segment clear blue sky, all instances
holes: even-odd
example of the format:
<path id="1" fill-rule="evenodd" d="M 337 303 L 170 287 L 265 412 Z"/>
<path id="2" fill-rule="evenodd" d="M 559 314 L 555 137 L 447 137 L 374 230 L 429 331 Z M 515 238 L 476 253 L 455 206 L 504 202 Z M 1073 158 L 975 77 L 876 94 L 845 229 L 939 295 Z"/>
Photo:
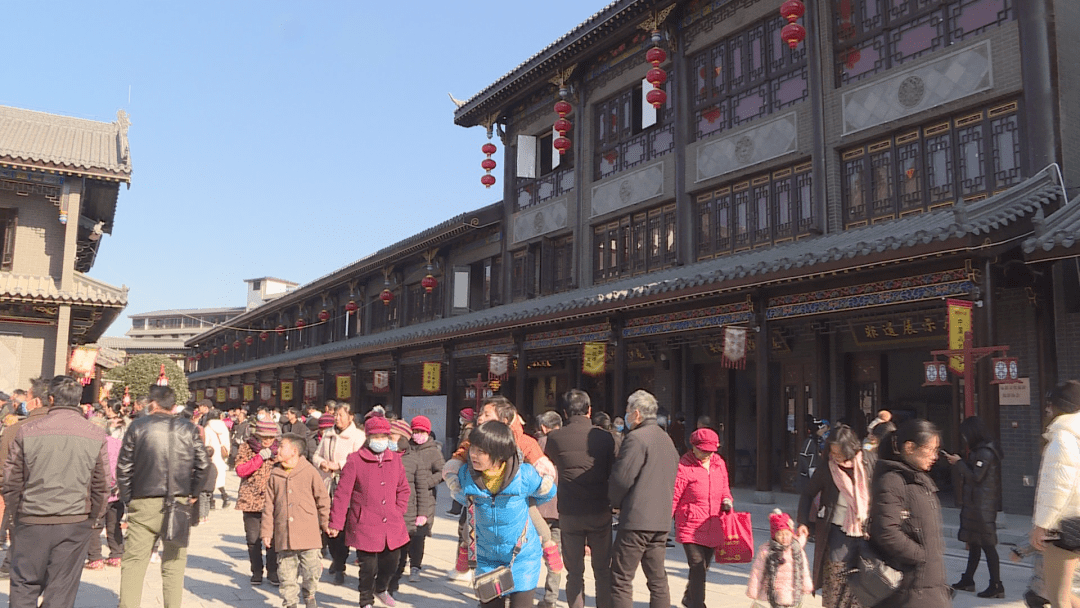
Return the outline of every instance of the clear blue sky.
<path id="1" fill-rule="evenodd" d="M 130 287 L 128 307 L 107 333 L 118 336 L 131 327 L 127 314 L 162 309 L 244 305 L 244 279 L 268 275 L 305 283 L 454 216 L 501 199 L 503 147 L 499 141 L 497 185 L 487 191 L 480 183 L 484 129 L 455 127 L 448 93 L 465 100 L 600 10 L 607 0 L 355 2 L 16 2 L 5 5 L 7 64 L 0 104 L 110 122 L 122 107 L 131 117 L 132 186 L 121 190 L 113 235 L 104 237 L 91 277 Z"/>

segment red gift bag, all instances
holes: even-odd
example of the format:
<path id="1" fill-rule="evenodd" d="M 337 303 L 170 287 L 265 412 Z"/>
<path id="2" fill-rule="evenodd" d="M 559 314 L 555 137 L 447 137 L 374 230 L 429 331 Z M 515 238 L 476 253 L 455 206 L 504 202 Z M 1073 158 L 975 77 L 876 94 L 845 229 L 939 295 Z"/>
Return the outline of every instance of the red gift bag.
<path id="1" fill-rule="evenodd" d="M 714 558 L 716 563 L 749 563 L 753 560 L 754 550 L 754 543 L 751 520 L 751 514 L 746 512 L 726 512 L 720 516 L 724 538 L 721 545 L 715 548 Z"/>

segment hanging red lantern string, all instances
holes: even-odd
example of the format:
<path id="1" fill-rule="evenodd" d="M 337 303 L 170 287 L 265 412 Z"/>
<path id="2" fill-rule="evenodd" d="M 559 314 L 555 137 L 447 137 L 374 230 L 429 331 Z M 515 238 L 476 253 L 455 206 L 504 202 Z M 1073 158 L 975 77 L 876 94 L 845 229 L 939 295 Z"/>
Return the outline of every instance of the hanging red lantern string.
<path id="1" fill-rule="evenodd" d="M 318 313 L 318 318 L 321 322 L 325 322 L 329 320 L 331 315 L 328 310 L 324 309 Z"/>
<path id="2" fill-rule="evenodd" d="M 496 183 L 496 177 L 490 173 L 496 166 L 496 161 L 490 157 L 497 152 L 497 148 L 493 143 L 489 142 L 482 145 L 482 151 L 486 156 L 481 165 L 486 172 L 481 178 L 481 182 L 487 189 Z M 490 131 L 489 136 L 490 139 Z"/>
<path id="3" fill-rule="evenodd" d="M 268 332 L 264 331 L 260 333 L 260 340 L 265 341 L 267 340 L 269 336 Z"/>
<path id="4" fill-rule="evenodd" d="M 379 297 L 382 302 L 387 306 L 389 306 L 394 297 L 392 293 L 389 288 L 385 288 L 381 293 Z"/>
<path id="5" fill-rule="evenodd" d="M 806 31 L 804 27 L 796 22 L 805 14 L 805 7 L 800 0 L 787 0 L 780 6 L 780 15 L 789 22 L 783 27 L 780 34 L 783 41 L 787 43 L 792 50 L 796 49 L 800 43 L 804 41 L 806 37 Z"/>
<path id="6" fill-rule="evenodd" d="M 666 51 L 659 46 L 662 39 L 661 32 L 653 29 L 651 39 L 654 46 L 647 51 L 646 58 L 653 67 L 647 72 L 646 79 L 654 87 L 646 95 L 646 101 L 658 110 L 667 102 L 667 96 L 662 86 L 667 80 L 667 72 L 659 67 L 667 58 Z"/>
<path id="7" fill-rule="evenodd" d="M 254 344 L 254 337 L 249 335 L 245 339 L 245 341 L 246 345 L 250 346 Z"/>
<path id="8" fill-rule="evenodd" d="M 345 306 L 345 310 L 350 313 L 355 313 L 359 308 L 358 304 L 354 301 L 350 300 Z"/>
<path id="9" fill-rule="evenodd" d="M 560 135 L 551 143 L 561 156 L 571 148 L 572 143 L 570 139 L 566 137 L 566 133 L 572 128 L 572 123 L 564 117 L 574 109 L 571 104 L 565 99 L 569 96 L 569 91 L 564 87 L 560 87 L 559 93 L 561 98 L 554 106 L 555 112 L 559 115 L 559 119 L 554 123 L 554 130 Z"/>
<path id="10" fill-rule="evenodd" d="M 421 280 L 421 286 L 425 289 L 426 293 L 431 294 L 437 285 L 437 281 L 433 275 L 428 274 Z"/>

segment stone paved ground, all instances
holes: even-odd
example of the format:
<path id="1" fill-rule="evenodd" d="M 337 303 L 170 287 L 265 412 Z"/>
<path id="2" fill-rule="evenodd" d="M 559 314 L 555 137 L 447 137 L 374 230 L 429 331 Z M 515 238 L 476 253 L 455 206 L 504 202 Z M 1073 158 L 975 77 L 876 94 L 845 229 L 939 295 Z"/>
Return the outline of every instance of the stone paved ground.
<path id="1" fill-rule="evenodd" d="M 253 588 L 248 581 L 250 575 L 240 513 L 233 510 L 211 512 L 210 521 L 193 530 L 185 586 L 184 606 L 232 607 L 281 606 L 276 588 L 265 582 L 262 586 Z M 397 600 L 399 606 L 425 608 L 473 608 L 477 603 L 466 584 L 448 581 L 445 575 L 453 568 L 456 540 L 456 520 L 445 514 L 450 500 L 444 490 L 439 497 L 439 507 L 434 536 L 428 542 L 422 581 L 413 584 L 403 581 Z M 710 569 L 707 585 L 707 604 L 712 608 L 735 606 L 748 607 L 752 602 L 744 595 L 749 565 L 714 566 Z M 119 567 L 100 571 L 84 571 L 76 606 L 95 608 L 117 605 L 120 576 Z M 1007 562 L 1007 547 L 1001 547 L 1003 576 L 1007 594 L 1007 600 L 980 600 L 973 594 L 960 594 L 954 603 L 957 608 L 978 606 L 1023 607 L 1021 596 L 1031 569 Z M 356 566 L 349 562 L 345 586 L 336 586 L 322 580 L 318 596 L 320 606 L 341 607 L 357 605 Z M 685 586 L 687 570 L 681 547 L 677 545 L 666 552 L 672 599 L 678 601 Z M 736 504 L 754 512 L 755 536 L 759 544 L 767 538 L 767 508 L 747 504 L 753 493 L 736 491 Z M 146 579 L 143 606 L 152 607 L 161 606 L 159 570 L 152 564 Z M 956 547 L 950 546 L 946 556 L 949 582 L 957 580 L 967 557 Z M 643 576 L 639 573 L 635 586 L 635 607 L 648 608 L 648 595 Z M 793 501 L 791 497 L 777 494 L 778 503 L 791 513 Z M 984 564 L 976 577 L 981 589 L 988 581 Z M 0 585 L 0 602 L 6 605 L 8 585 L 4 580 Z M 820 608 L 820 598 L 806 598 L 805 608 Z M 237 478 L 230 473 L 230 488 L 238 485 Z M 945 518 L 955 517 L 955 510 L 946 510 Z M 587 576 L 587 589 L 592 590 L 591 576 Z M 565 608 L 564 596 L 558 605 Z"/>

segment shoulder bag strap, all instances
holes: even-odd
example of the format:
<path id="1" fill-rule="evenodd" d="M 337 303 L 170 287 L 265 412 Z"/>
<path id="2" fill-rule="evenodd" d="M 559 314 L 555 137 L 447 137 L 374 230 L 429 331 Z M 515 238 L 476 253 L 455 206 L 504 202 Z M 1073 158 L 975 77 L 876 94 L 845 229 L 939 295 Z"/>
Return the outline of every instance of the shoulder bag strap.
<path id="1" fill-rule="evenodd" d="M 514 548 L 509 565 L 512 567 L 513 563 L 526 540 L 527 532 L 530 521 L 528 512 L 526 512 L 526 521 L 521 534 Z"/>
<path id="2" fill-rule="evenodd" d="M 170 459 L 174 452 L 174 428 L 175 418 L 170 418 L 168 426 L 168 458 L 166 458 L 166 469 L 165 473 L 166 479 L 166 494 L 163 500 L 163 510 L 168 508 L 170 501 L 174 499 L 173 494 Z"/>

